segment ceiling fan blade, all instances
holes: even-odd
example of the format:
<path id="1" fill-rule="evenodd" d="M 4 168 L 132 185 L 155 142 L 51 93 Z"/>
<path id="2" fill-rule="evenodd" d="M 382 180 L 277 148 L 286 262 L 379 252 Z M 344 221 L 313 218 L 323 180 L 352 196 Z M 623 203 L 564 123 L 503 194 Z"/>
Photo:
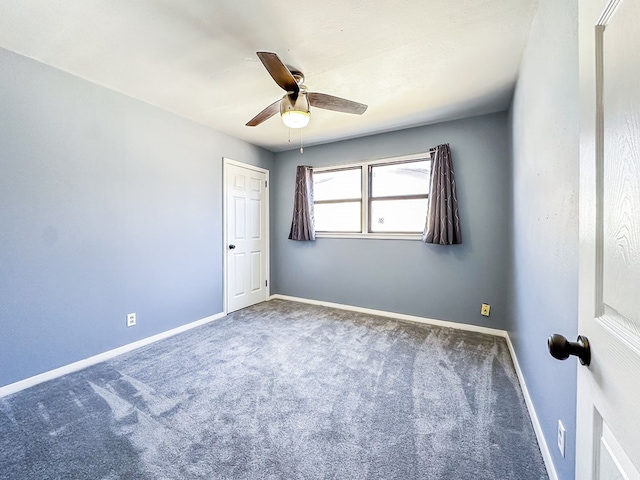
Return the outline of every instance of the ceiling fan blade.
<path id="1" fill-rule="evenodd" d="M 339 112 L 362 115 L 367 110 L 368 106 L 363 104 L 326 94 L 321 93 L 309 92 L 308 97 L 310 104 L 315 107 Z"/>
<path id="2" fill-rule="evenodd" d="M 256 126 L 262 123 L 273 116 L 280 111 L 280 104 L 281 100 L 277 100 L 277 101 L 273 103 L 267 107 L 248 122 L 245 126 Z"/>
<path id="3" fill-rule="evenodd" d="M 295 79 L 290 71 L 275 53 L 265 52 L 257 52 L 257 55 L 260 59 L 267 70 L 278 85 L 286 91 L 297 94 L 299 90 L 299 87 Z"/>

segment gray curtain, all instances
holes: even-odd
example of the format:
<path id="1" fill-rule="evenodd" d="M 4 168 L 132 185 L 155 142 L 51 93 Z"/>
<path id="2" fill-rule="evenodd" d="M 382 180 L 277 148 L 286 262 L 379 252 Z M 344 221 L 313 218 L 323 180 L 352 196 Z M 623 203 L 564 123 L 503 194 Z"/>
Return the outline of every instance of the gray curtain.
<path id="1" fill-rule="evenodd" d="M 452 162 L 449 144 L 444 144 L 437 147 L 432 160 L 431 174 L 427 217 L 424 231 L 421 240 L 426 243 L 445 245 L 458 244 L 462 243 L 456 189 L 455 177 Z"/>
<path id="2" fill-rule="evenodd" d="M 290 233 L 288 238 L 292 240 L 303 241 L 308 241 L 315 240 L 314 213 L 313 176 L 312 167 L 306 166 L 298 166 L 296 173 L 296 181 L 293 216 Z"/>

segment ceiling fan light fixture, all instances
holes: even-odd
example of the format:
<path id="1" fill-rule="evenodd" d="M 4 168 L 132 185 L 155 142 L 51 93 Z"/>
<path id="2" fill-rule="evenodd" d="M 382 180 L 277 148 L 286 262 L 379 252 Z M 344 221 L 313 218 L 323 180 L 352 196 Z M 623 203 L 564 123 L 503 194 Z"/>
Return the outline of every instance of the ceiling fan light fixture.
<path id="1" fill-rule="evenodd" d="M 310 118 L 310 110 L 309 101 L 307 97 L 306 91 L 302 90 L 298 95 L 294 96 L 287 94 L 281 99 L 280 108 L 281 118 L 285 126 L 297 129 L 306 127 L 308 125 Z"/>
<path id="2" fill-rule="evenodd" d="M 307 126 L 309 122 L 310 118 L 310 112 L 306 111 L 289 110 L 281 113 L 281 118 L 285 126 L 296 129 L 303 128 Z"/>

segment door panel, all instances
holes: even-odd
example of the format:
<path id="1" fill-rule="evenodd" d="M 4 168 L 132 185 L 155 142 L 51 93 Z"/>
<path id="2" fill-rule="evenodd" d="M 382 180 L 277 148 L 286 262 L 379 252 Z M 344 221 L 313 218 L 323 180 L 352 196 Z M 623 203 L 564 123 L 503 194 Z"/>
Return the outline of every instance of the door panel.
<path id="1" fill-rule="evenodd" d="M 254 292 L 262 288 L 262 280 L 264 277 L 262 270 L 263 261 L 262 260 L 262 255 L 259 251 L 257 252 L 251 252 L 251 291 Z"/>
<path id="2" fill-rule="evenodd" d="M 246 224 L 243 220 L 246 214 L 245 204 L 246 200 L 244 197 L 235 195 L 245 194 L 244 190 L 243 190 L 233 196 L 233 208 L 231 213 L 233 213 L 234 220 L 237 219 L 239 220 L 233 222 L 235 227 L 233 230 L 234 234 L 230 240 L 236 241 L 243 240 L 246 236 L 245 232 Z"/>
<path id="3" fill-rule="evenodd" d="M 604 147 L 604 202 L 603 217 L 604 237 L 603 262 L 604 266 L 603 299 L 606 306 L 628 320 L 618 319 L 621 326 L 634 326 L 629 333 L 638 338 L 639 332 L 637 322 L 640 317 L 640 296 L 637 289 L 640 284 L 640 223 L 637 218 L 640 207 L 640 89 L 637 85 L 640 80 L 640 46 L 638 2 L 633 0 L 620 2 L 603 29 L 596 32 L 601 38 L 603 65 L 602 90 L 603 103 Z"/>
<path id="4" fill-rule="evenodd" d="M 231 262 L 232 268 L 230 269 L 233 273 L 232 277 L 233 281 L 231 284 L 233 288 L 231 292 L 232 296 L 237 298 L 246 294 L 245 288 L 245 261 L 246 253 L 233 253 Z"/>
<path id="5" fill-rule="evenodd" d="M 589 338 L 592 352 L 590 367 L 578 366 L 578 381 L 576 478 L 587 480 L 640 479 L 640 323 L 640 298 L 638 291 L 640 274 L 640 64 L 640 0 L 580 0 L 580 94 L 581 116 L 580 155 L 580 218 L 579 333 Z"/>
<path id="6" fill-rule="evenodd" d="M 263 234 L 262 217 L 261 213 L 263 208 L 262 203 L 260 199 L 251 199 L 250 229 L 250 237 L 255 240 L 261 239 Z"/>
<path id="7" fill-rule="evenodd" d="M 631 476 L 626 472 L 633 472 L 634 468 L 630 460 L 608 426 L 596 410 L 596 422 L 595 424 L 598 443 L 596 448 L 597 452 L 596 462 L 598 477 L 599 479 L 616 480 L 631 480 L 638 477 Z"/>
<path id="8" fill-rule="evenodd" d="M 257 178 L 252 178 L 250 179 L 251 183 L 251 190 L 255 193 L 261 193 L 262 189 L 262 182 Z"/>
<path id="9" fill-rule="evenodd" d="M 225 166 L 226 205 L 225 212 L 227 238 L 225 248 L 227 275 L 226 282 L 227 302 L 227 312 L 231 312 L 266 300 L 268 295 L 267 278 L 268 264 L 267 179 L 267 173 L 254 167 L 244 166 L 226 161 Z"/>

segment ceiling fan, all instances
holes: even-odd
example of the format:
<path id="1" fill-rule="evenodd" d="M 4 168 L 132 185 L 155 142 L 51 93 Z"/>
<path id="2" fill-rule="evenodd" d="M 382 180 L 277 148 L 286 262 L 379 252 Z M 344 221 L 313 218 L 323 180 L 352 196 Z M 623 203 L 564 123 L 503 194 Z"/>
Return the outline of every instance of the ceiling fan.
<path id="1" fill-rule="evenodd" d="M 286 91 L 283 97 L 267 107 L 248 122 L 246 126 L 257 126 L 273 116 L 279 112 L 283 123 L 290 128 L 302 128 L 308 125 L 310 117 L 310 106 L 341 112 L 361 115 L 367 110 L 366 105 L 330 95 L 308 91 L 304 84 L 304 76 L 302 72 L 288 68 L 275 53 L 265 52 L 256 52 L 258 56 L 267 70 L 279 86 Z"/>

